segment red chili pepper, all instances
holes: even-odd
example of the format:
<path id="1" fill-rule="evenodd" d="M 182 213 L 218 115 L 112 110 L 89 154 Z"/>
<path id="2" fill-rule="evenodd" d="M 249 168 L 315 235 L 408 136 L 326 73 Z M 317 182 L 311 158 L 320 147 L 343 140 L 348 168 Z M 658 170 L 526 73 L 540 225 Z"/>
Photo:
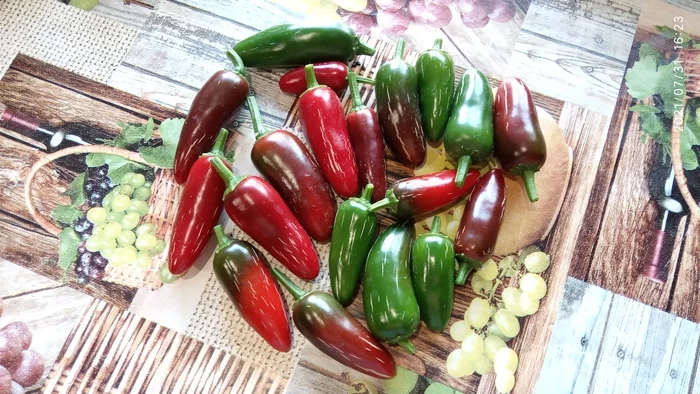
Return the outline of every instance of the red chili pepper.
<path id="1" fill-rule="evenodd" d="M 311 343 L 328 356 L 348 367 L 377 378 L 387 379 L 396 376 L 396 364 L 394 358 L 384 346 L 329 293 L 319 291 L 305 292 L 297 286 L 285 275 L 273 267 L 273 275 L 293 296 L 295 300 L 292 310 L 293 321 L 297 328 Z"/>
<path id="2" fill-rule="evenodd" d="M 454 242 L 455 251 L 461 264 L 456 283 L 463 284 L 471 268 L 478 268 L 491 257 L 498 235 L 505 208 L 506 196 L 505 182 L 502 168 L 493 168 L 481 177 L 475 186 L 467 203 Z"/>
<path id="3" fill-rule="evenodd" d="M 469 171 L 461 188 L 456 185 L 454 181 L 456 170 L 445 170 L 439 172 L 402 179 L 395 183 L 392 188 L 386 192 L 386 197 L 372 205 L 369 210 L 374 211 L 387 207 L 395 213 L 399 219 L 407 219 L 411 218 L 418 220 L 428 217 L 450 208 L 467 196 L 479 179 L 479 171 L 475 170 Z"/>
<path id="4" fill-rule="evenodd" d="M 281 294 L 262 255 L 249 243 L 244 241 L 231 239 L 224 234 L 221 225 L 217 225 L 213 230 L 216 234 L 218 242 L 218 247 L 215 253 L 213 263 L 213 270 L 219 282 L 226 292 L 234 305 L 246 322 L 274 348 L 279 351 L 286 352 L 291 349 L 291 337 L 289 323 Z"/>
<path id="5" fill-rule="evenodd" d="M 267 181 L 257 176 L 236 177 L 224 164 L 219 158 L 213 158 L 212 162 L 227 186 L 224 199 L 224 207 L 228 215 L 239 228 L 254 240 L 294 274 L 303 280 L 312 280 L 318 276 L 320 268 L 319 260 L 313 245 L 308 235 L 290 209 L 279 194 Z"/>
<path id="6" fill-rule="evenodd" d="M 313 63 L 316 80 L 322 85 L 328 86 L 338 94 L 347 88 L 348 84 L 348 68 L 345 63 L 337 61 L 331 61 L 327 62 Z M 290 71 L 281 77 L 279 81 L 279 86 L 282 91 L 289 94 L 299 95 L 305 92 L 307 88 L 307 82 L 305 72 L 305 66 L 301 66 Z M 369 78 L 358 76 L 357 78 L 358 82 L 370 84 L 374 84 L 374 80 Z"/>
<path id="7" fill-rule="evenodd" d="M 336 193 L 342 197 L 347 198 L 354 196 L 359 193 L 359 184 L 358 171 L 345 119 L 343 107 L 338 97 L 330 88 L 318 84 L 314 73 L 313 64 L 308 64 L 305 69 L 308 84 L 308 88 L 300 98 L 298 109 L 302 129 L 305 133 L 314 154 L 327 180 Z"/>
<path id="8" fill-rule="evenodd" d="M 353 102 L 353 106 L 347 116 L 348 129 L 352 145 L 355 151 L 360 181 L 362 187 L 370 184 L 374 184 L 374 191 L 372 195 L 372 203 L 383 198 L 386 192 L 386 167 L 384 153 L 385 147 L 377 113 L 363 104 L 360 96 L 355 73 L 350 70 L 348 77 Z"/>
<path id="9" fill-rule="evenodd" d="M 504 170 L 522 177 L 529 200 L 533 202 L 538 200 L 534 177 L 534 173 L 538 171 L 544 164 L 546 160 L 546 144 L 539 123 L 536 108 L 530 92 L 526 85 L 520 79 L 513 77 L 508 77 L 503 80 L 497 91 L 494 108 L 495 152 L 498 159 Z"/>
<path id="10" fill-rule="evenodd" d="M 225 143 L 228 137 L 228 130 L 222 129 L 211 152 L 201 156 L 193 165 L 183 188 L 172 231 L 168 256 L 168 269 L 174 275 L 181 275 L 191 268 L 205 247 L 221 214 L 223 207 L 221 203 L 226 186 L 210 161 L 215 157 L 223 158 Z M 231 164 L 226 160 L 221 161 L 230 168 Z"/>
<path id="11" fill-rule="evenodd" d="M 235 52 L 229 50 L 227 54 L 234 65 L 234 72 L 222 70 L 215 73 L 202 87 L 194 99 L 183 127 L 176 151 L 174 163 L 174 179 L 179 185 L 184 183 L 193 164 L 201 154 L 209 150 L 213 145 L 220 130 L 230 118 L 238 107 L 244 102 L 249 93 L 249 85 L 246 78 L 246 71 L 241 60 Z"/>
<path id="12" fill-rule="evenodd" d="M 248 96 L 248 103 L 257 140 L 253 146 L 251 153 L 252 160 L 257 169 L 265 176 L 286 201 L 304 228 L 312 238 L 319 242 L 325 243 L 330 241 L 336 213 L 336 200 L 320 169 L 301 140 L 293 134 L 283 129 L 268 132 L 264 127 L 257 103 L 254 97 Z"/>

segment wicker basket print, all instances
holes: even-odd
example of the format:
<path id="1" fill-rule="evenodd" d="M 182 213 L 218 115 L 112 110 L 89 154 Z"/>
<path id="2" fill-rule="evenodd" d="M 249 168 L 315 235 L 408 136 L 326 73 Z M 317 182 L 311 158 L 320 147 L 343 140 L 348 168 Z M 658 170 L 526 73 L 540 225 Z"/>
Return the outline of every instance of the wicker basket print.
<path id="1" fill-rule="evenodd" d="M 79 146 L 66 148 L 44 156 L 33 165 L 28 174 L 25 183 L 24 198 L 29 211 L 38 224 L 48 232 L 57 236 L 62 230 L 50 219 L 46 217 L 36 208 L 31 192 L 38 172 L 50 166 L 55 160 L 72 155 L 91 153 L 100 153 L 116 155 L 150 167 L 154 170 L 155 177 L 150 188 L 152 193 L 147 202 L 149 206 L 149 212 L 141 218 L 139 224 L 150 223 L 154 225 L 156 229 L 155 235 L 160 239 L 169 240 L 177 208 L 177 198 L 178 188 L 173 179 L 172 170 L 160 168 L 143 160 L 139 154 L 132 151 L 106 146 L 93 145 L 95 146 Z M 145 269 L 129 264 L 118 267 L 107 265 L 102 281 L 109 282 L 135 288 L 156 289 L 164 285 L 159 276 L 159 268 L 166 262 L 169 245 L 166 240 L 166 246 L 163 252 L 153 257 L 149 268 Z"/>

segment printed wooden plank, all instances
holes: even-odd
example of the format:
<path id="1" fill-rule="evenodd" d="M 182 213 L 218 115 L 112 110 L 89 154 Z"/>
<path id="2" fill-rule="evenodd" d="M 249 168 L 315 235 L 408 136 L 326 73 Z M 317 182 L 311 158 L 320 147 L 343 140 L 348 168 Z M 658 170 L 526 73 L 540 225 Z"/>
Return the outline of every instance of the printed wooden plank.
<path id="1" fill-rule="evenodd" d="M 539 394 L 578 393 L 587 393 L 594 371 L 612 301 L 612 293 L 601 288 L 594 286 L 573 278 L 568 278 L 566 284 L 564 293 L 548 345 L 535 392 Z M 532 360 L 522 358 L 523 364 L 532 362 Z"/>
<path id="2" fill-rule="evenodd" d="M 282 393 L 287 382 L 274 373 L 253 367 L 250 363 L 144 319 L 101 301 L 93 301 L 71 333 L 63 347 L 57 361 L 43 387 L 45 393 L 72 392 L 76 391 L 149 393 L 162 392 L 192 392 L 201 393 L 205 387 L 216 387 L 228 393 Z M 222 373 L 237 369 L 234 381 L 221 382 Z"/>
<path id="3" fill-rule="evenodd" d="M 673 297 L 671 301 L 670 312 L 683 318 L 689 319 L 693 321 L 700 321 L 700 292 L 698 292 L 698 283 L 700 283 L 700 226 L 688 226 L 688 231 L 686 234 L 686 240 L 677 273 L 677 280 L 673 292 Z M 685 222 L 679 227 L 684 228 Z"/>
<path id="4" fill-rule="evenodd" d="M 594 393 L 622 392 L 637 393 L 688 393 L 695 367 L 696 351 L 700 336 L 700 327 L 696 324 L 650 307 L 641 303 L 615 294 L 612 304 L 598 361 L 592 381 L 590 391 Z"/>
<path id="5" fill-rule="evenodd" d="M 2 279 L 2 287 L 0 287 L 0 298 L 6 298 L 18 296 L 34 292 L 63 286 L 63 284 L 49 278 L 37 274 L 23 267 L 8 261 L 0 256 L 0 279 Z"/>
<path id="6" fill-rule="evenodd" d="M 112 75 L 108 83 L 112 87 L 138 96 L 146 100 L 155 102 L 164 106 L 173 108 L 181 112 L 185 116 L 198 90 L 185 85 L 173 82 L 122 62 Z"/>
<path id="7" fill-rule="evenodd" d="M 641 2 L 632 0 L 589 0 L 578 2 L 565 2 L 549 0 L 534 0 L 529 8 L 522 30 L 549 39 L 552 45 L 560 45 L 575 46 L 605 57 L 625 62 L 627 60 L 641 10 Z"/>
<path id="8" fill-rule="evenodd" d="M 509 64 L 509 74 L 520 76 L 527 83 L 531 90 L 547 95 L 587 108 L 608 116 L 612 114 L 618 91 L 624 72 L 625 61 L 613 60 L 586 51 L 582 49 L 561 44 L 555 44 L 545 38 L 523 31 L 519 37 Z"/>
<path id="9" fill-rule="evenodd" d="M 141 29 L 152 12 L 153 5 L 147 6 L 144 4 L 143 6 L 135 2 L 129 5 L 122 0 L 101 0 L 92 12 L 106 18 L 112 19 L 137 29 Z"/>

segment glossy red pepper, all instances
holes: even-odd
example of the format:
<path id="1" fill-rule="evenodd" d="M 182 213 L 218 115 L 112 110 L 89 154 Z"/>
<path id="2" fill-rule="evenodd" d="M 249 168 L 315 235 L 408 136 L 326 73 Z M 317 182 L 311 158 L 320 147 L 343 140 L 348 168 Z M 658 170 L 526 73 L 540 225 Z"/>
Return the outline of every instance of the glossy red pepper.
<path id="1" fill-rule="evenodd" d="M 211 152 L 200 157 L 193 165 L 182 191 L 172 230 L 168 255 L 168 269 L 174 275 L 181 275 L 191 268 L 205 247 L 221 214 L 223 207 L 221 203 L 226 186 L 210 161 L 215 157 L 223 158 L 224 154 L 223 150 L 228 136 L 228 131 L 222 129 Z M 230 169 L 231 165 L 225 158 L 223 161 Z"/>
<path id="2" fill-rule="evenodd" d="M 394 358 L 382 344 L 329 293 L 319 291 L 305 292 L 298 287 L 285 275 L 273 268 L 273 273 L 278 281 L 292 294 L 295 300 L 292 310 L 292 316 L 296 327 L 312 344 L 325 354 L 346 366 L 371 376 L 384 379 L 390 378 L 396 375 L 396 366 Z"/>
<path id="3" fill-rule="evenodd" d="M 279 194 L 267 181 L 257 176 L 236 177 L 223 163 L 219 158 L 214 158 L 212 162 L 227 186 L 224 199 L 224 208 L 231 219 L 235 224 L 295 275 L 305 280 L 312 280 L 317 277 L 320 269 L 319 260 L 310 238 L 290 209 Z"/>
<path id="4" fill-rule="evenodd" d="M 313 65 L 309 64 L 305 68 L 308 85 L 308 89 L 299 99 L 298 111 L 302 129 L 305 133 L 314 154 L 326 178 L 333 189 L 340 197 L 347 198 L 357 195 L 359 191 L 359 182 L 358 171 L 345 119 L 343 107 L 338 97 L 330 88 L 318 84 L 314 74 Z"/>
<path id="5" fill-rule="evenodd" d="M 483 175 L 474 188 L 466 205 L 454 243 L 455 252 L 461 264 L 456 283 L 463 284 L 470 269 L 478 268 L 492 256 L 505 210 L 506 196 L 505 182 L 502 168 L 493 168 Z"/>
<path id="6" fill-rule="evenodd" d="M 269 132 L 264 127 L 256 101 L 254 97 L 248 96 L 248 103 L 256 136 L 256 141 L 252 148 L 251 155 L 252 160 L 257 169 L 262 173 L 283 197 L 309 235 L 318 242 L 325 243 L 330 241 L 337 208 L 335 198 L 320 169 L 306 147 L 298 137 L 288 131 L 281 129 Z"/>
<path id="7" fill-rule="evenodd" d="M 494 108 L 495 153 L 504 170 L 522 177 L 526 191 L 531 202 L 538 200 L 534 177 L 534 173 L 538 171 L 544 164 L 546 160 L 546 144 L 539 124 L 537 112 L 531 93 L 525 84 L 520 79 L 513 77 L 508 77 L 503 80 L 497 91 Z"/>
<path id="8" fill-rule="evenodd" d="M 371 201 L 376 202 L 383 198 L 386 192 L 386 166 L 384 154 L 385 147 L 377 113 L 372 109 L 364 105 L 360 96 L 355 74 L 351 71 L 348 75 L 349 79 L 353 105 L 347 116 L 348 131 L 355 152 L 361 186 L 365 187 L 369 184 L 375 185 Z"/>
<path id="9" fill-rule="evenodd" d="M 227 53 L 234 65 L 234 72 L 222 70 L 215 73 L 202 87 L 195 97 L 189 111 L 181 132 L 174 160 L 174 179 L 179 185 L 184 183 L 193 164 L 201 154 L 209 150 L 213 145 L 220 130 L 230 118 L 238 107 L 244 102 L 249 93 L 249 85 L 246 78 L 247 74 L 242 62 L 235 52 L 231 51 Z"/>
<path id="10" fill-rule="evenodd" d="M 244 320 L 276 350 L 286 352 L 291 349 L 291 333 L 283 299 L 267 264 L 263 256 L 249 243 L 244 241 L 231 239 L 224 234 L 221 224 L 214 228 L 219 243 L 213 259 L 213 270 L 219 282 Z"/>
<path id="11" fill-rule="evenodd" d="M 418 220 L 431 216 L 448 209 L 467 196 L 479 179 L 479 171 L 473 169 L 468 172 L 462 187 L 457 187 L 454 181 L 456 170 L 445 170 L 439 172 L 398 180 L 387 193 L 385 198 L 373 204 L 369 210 L 374 211 L 387 207 L 396 214 L 399 219 L 407 219 L 411 218 Z"/>
<path id="12" fill-rule="evenodd" d="M 319 84 L 327 86 L 339 94 L 347 88 L 349 83 L 347 78 L 349 70 L 345 63 L 337 61 L 331 61 L 327 62 L 313 63 L 316 78 Z M 301 66 L 290 71 L 282 76 L 279 81 L 279 86 L 282 91 L 289 94 L 300 95 L 307 89 L 307 82 L 305 74 L 305 66 Z M 363 83 L 374 84 L 374 80 L 369 78 L 358 76 L 357 81 Z"/>

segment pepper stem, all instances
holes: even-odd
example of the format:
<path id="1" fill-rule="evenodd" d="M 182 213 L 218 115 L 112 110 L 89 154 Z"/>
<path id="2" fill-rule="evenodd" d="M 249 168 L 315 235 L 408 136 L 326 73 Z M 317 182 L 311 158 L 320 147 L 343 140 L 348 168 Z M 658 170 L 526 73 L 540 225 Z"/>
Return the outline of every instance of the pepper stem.
<path id="1" fill-rule="evenodd" d="M 225 157 L 225 152 L 224 150 L 226 142 L 228 138 L 229 134 L 228 130 L 222 128 L 219 133 L 215 142 L 212 148 L 207 155 L 221 157 Z"/>
<path id="2" fill-rule="evenodd" d="M 366 55 L 371 56 L 375 54 L 376 50 L 373 48 L 360 41 L 358 37 L 356 35 L 356 43 L 357 41 L 356 48 L 356 55 Z"/>
<path id="3" fill-rule="evenodd" d="M 371 199 L 374 189 L 374 185 L 370 183 L 365 186 L 365 188 L 362 193 L 361 198 L 362 199 L 369 202 Z"/>
<path id="4" fill-rule="evenodd" d="M 435 217 L 434 215 L 431 225 L 431 233 L 435 233 L 438 234 L 440 233 L 440 229 L 441 221 L 440 217 L 436 215 Z"/>
<path id="5" fill-rule="evenodd" d="M 460 157 L 458 161 L 456 174 L 455 179 L 455 183 L 458 188 L 461 188 L 464 184 L 465 179 L 471 164 L 471 157 L 467 155 Z"/>
<path id="6" fill-rule="evenodd" d="M 225 53 L 229 59 L 233 64 L 233 71 L 235 72 L 244 78 L 247 78 L 247 71 L 243 62 L 239 55 L 233 50 L 229 50 Z"/>
<path id="7" fill-rule="evenodd" d="M 404 52 L 405 46 L 405 42 L 402 37 L 397 41 L 394 59 L 404 60 L 403 59 Z"/>
<path id="8" fill-rule="evenodd" d="M 239 177 L 235 176 L 231 170 L 226 166 L 220 157 L 214 157 L 211 162 L 227 186 L 227 188 L 224 194 L 224 198 L 246 177 Z"/>
<path id="9" fill-rule="evenodd" d="M 459 269 L 455 279 L 455 284 L 460 285 L 465 284 L 467 278 L 470 273 L 477 268 L 481 267 L 482 263 L 477 261 L 472 260 L 461 254 L 455 256 L 459 264 Z"/>
<path id="10" fill-rule="evenodd" d="M 414 354 L 416 349 L 415 347 L 409 339 L 405 339 L 397 343 L 399 345 L 405 350 L 410 353 L 413 354 Z"/>
<path id="11" fill-rule="evenodd" d="M 433 49 L 440 50 L 442 49 L 443 40 L 441 38 L 437 38 L 434 42 L 433 47 Z"/>
<path id="12" fill-rule="evenodd" d="M 285 288 L 291 293 L 295 300 L 298 300 L 307 294 L 307 292 L 298 287 L 295 283 L 284 274 L 276 268 L 272 268 L 273 275 L 282 285 Z"/>
<path id="13" fill-rule="evenodd" d="M 307 64 L 305 67 L 305 75 L 307 83 L 307 90 L 320 86 L 316 78 L 313 64 Z"/>
<path id="14" fill-rule="evenodd" d="M 256 140 L 259 139 L 268 132 L 265 128 L 262 119 L 256 99 L 252 96 L 247 96 L 247 103 L 251 117 Z"/>
<path id="15" fill-rule="evenodd" d="M 366 108 L 360 96 L 357 80 L 357 75 L 352 71 L 348 71 L 347 77 L 351 93 L 352 101 L 353 104 L 350 112 L 356 112 L 362 109 Z"/>
<path id="16" fill-rule="evenodd" d="M 374 212 L 380 209 L 387 208 L 387 207 L 395 211 L 399 202 L 394 193 L 393 190 L 388 190 L 385 195 L 385 198 L 376 202 L 370 206 L 369 211 Z"/>
<path id="17" fill-rule="evenodd" d="M 526 170 L 521 173 L 521 176 L 530 202 L 535 202 L 539 200 L 535 182 L 534 175 L 535 172 L 532 170 Z"/>
<path id="18" fill-rule="evenodd" d="M 234 241 L 224 233 L 223 228 L 220 224 L 219 224 L 214 227 L 214 231 L 217 239 L 218 246 L 216 250 L 216 252 L 217 252 L 229 245 Z"/>
<path id="19" fill-rule="evenodd" d="M 358 75 L 357 78 L 358 83 L 362 83 L 367 84 L 374 85 L 376 84 L 376 80 L 374 79 L 361 76 Z"/>

